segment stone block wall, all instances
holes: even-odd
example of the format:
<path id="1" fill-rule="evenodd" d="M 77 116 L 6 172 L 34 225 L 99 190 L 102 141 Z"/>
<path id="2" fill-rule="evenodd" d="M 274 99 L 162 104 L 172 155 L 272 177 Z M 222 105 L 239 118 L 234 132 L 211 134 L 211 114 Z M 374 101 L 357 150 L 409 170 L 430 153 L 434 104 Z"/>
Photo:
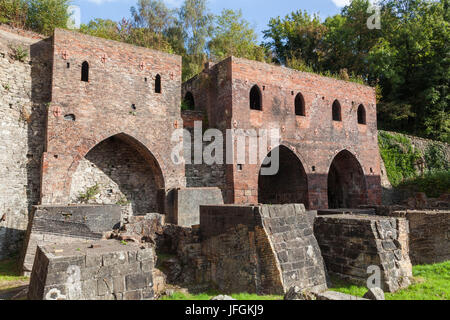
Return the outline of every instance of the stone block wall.
<path id="1" fill-rule="evenodd" d="M 297 286 L 303 289 L 314 289 L 323 290 L 327 288 L 325 267 L 306 212 L 303 205 L 267 206 L 231 206 L 201 206 L 201 225 L 203 268 L 204 281 L 213 283 L 222 291 L 227 293 L 244 292 L 263 294 L 284 294 L 293 286 Z"/>
<path id="2" fill-rule="evenodd" d="M 423 264 L 430 264 L 444 262 L 450 260 L 450 211 L 409 211 L 393 211 L 390 216 L 405 218 L 409 221 L 409 236 L 410 256 L 411 260 L 414 265 Z"/>
<path id="3" fill-rule="evenodd" d="M 395 292 L 410 285 L 412 274 L 412 267 L 409 256 L 408 231 L 408 223 L 406 219 L 369 216 L 344 215 L 317 216 L 314 228 L 314 233 L 320 246 L 325 263 L 329 272 L 339 276 L 365 285 L 369 277 L 368 270 L 369 266 L 376 266 L 380 268 L 381 274 L 381 286 L 384 291 Z"/>
<path id="4" fill-rule="evenodd" d="M 117 241 L 94 241 L 89 244 L 83 243 L 75 243 L 68 245 L 55 245 L 38 247 L 35 263 L 30 283 L 28 298 L 32 300 L 154 300 L 152 273 L 154 265 L 154 248 L 141 248 L 136 244 L 124 245 Z"/>
<path id="5" fill-rule="evenodd" d="M 27 33 L 20 35 L 16 32 L 0 25 L 0 174 L 1 178 L 0 189 L 0 259 L 19 253 L 27 226 L 29 213 L 33 205 L 38 204 L 40 199 L 40 171 L 42 155 L 45 143 L 45 126 L 47 107 L 51 94 L 50 90 L 52 70 L 51 47 L 51 40 L 44 40 L 38 36 Z M 21 62 L 13 56 L 16 49 L 23 49 L 27 54 Z"/>
<path id="6" fill-rule="evenodd" d="M 22 255 L 22 266 L 24 275 L 30 275 L 32 270 L 37 247 L 53 244 L 69 244 L 75 242 L 94 240 L 98 240 L 102 238 L 104 233 L 120 227 L 122 217 L 126 212 L 125 207 L 115 206 L 89 206 L 88 205 L 67 207 L 63 206 L 36 206 L 30 218 Z"/>
<path id="7" fill-rule="evenodd" d="M 188 188 L 184 189 L 178 189 L 174 190 L 174 198 L 173 213 L 167 217 L 169 222 L 183 227 L 189 227 L 200 224 L 200 207 L 204 205 L 220 205 L 224 204 L 221 190 L 218 188 Z"/>

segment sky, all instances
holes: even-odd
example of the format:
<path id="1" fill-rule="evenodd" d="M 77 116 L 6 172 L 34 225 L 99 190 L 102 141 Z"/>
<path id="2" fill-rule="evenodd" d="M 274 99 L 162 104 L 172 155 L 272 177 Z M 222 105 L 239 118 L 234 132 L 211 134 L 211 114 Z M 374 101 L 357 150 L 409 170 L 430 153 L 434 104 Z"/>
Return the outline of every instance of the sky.
<path id="1" fill-rule="evenodd" d="M 291 12 L 299 9 L 308 11 L 310 13 L 319 13 L 321 18 L 324 19 L 328 16 L 336 14 L 340 12 L 340 8 L 349 3 L 351 0 L 225 0 L 209 0 L 209 7 L 214 14 L 219 14 L 224 9 L 242 9 L 244 18 L 249 21 L 258 33 L 261 40 L 262 38 L 262 31 L 266 29 L 270 18 L 279 16 L 283 17 Z M 111 19 L 116 21 L 130 17 L 130 7 L 135 5 L 138 0 L 72 0 L 72 4 L 80 7 L 81 19 L 81 23 L 86 23 L 95 18 Z M 178 8 L 184 0 L 163 0 L 169 8 Z"/>

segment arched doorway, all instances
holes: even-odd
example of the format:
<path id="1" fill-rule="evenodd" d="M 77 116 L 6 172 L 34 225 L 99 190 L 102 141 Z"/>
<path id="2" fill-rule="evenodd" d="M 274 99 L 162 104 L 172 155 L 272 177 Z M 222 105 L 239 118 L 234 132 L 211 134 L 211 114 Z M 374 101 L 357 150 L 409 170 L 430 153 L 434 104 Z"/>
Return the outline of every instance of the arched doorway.
<path id="1" fill-rule="evenodd" d="M 361 166 L 355 156 L 345 149 L 337 155 L 332 162 L 328 176 L 328 201 L 330 209 L 353 208 L 356 208 L 361 205 L 367 204 L 367 191 L 365 177 Z"/>
<path id="2" fill-rule="evenodd" d="M 279 172 L 275 175 L 263 175 L 261 170 L 259 174 L 258 199 L 259 203 L 266 204 L 282 204 L 299 203 L 304 204 L 306 208 L 309 208 L 307 175 L 301 162 L 294 152 L 285 146 L 281 146 L 277 148 L 279 152 L 280 163 Z M 268 165 L 267 158 L 263 165 Z M 268 156 L 269 159 L 273 153 L 272 151 Z"/>
<path id="3" fill-rule="evenodd" d="M 128 135 L 120 134 L 103 141 L 90 150 L 87 154 L 79 163 L 77 169 L 72 177 L 70 197 L 72 203 L 101 204 L 131 205 L 133 215 L 162 212 L 161 204 L 158 198 L 159 190 L 164 189 L 164 182 L 161 170 L 157 161 L 144 145 Z"/>

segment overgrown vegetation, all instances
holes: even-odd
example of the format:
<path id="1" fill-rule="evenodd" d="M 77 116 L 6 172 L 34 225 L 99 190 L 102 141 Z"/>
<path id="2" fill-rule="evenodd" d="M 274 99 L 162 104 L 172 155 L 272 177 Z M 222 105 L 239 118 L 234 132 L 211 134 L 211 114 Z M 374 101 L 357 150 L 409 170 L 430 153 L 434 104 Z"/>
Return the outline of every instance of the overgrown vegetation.
<path id="1" fill-rule="evenodd" d="M 433 143 L 429 145 L 423 154 L 414 149 L 409 138 L 402 134 L 379 131 L 379 139 L 380 153 L 385 164 L 389 180 L 393 186 L 402 189 L 406 189 L 415 192 L 422 192 L 426 193 L 428 197 L 436 198 L 446 193 L 450 193 L 450 164 L 446 157 L 443 144 Z M 417 168 L 422 165 L 425 171 L 421 172 Z"/>
<path id="2" fill-rule="evenodd" d="M 52 33 L 55 28 L 66 28 L 69 16 L 67 10 L 69 6 L 70 0 L 0 0 L 0 23 L 6 23 L 18 28 L 27 28 L 36 32 L 48 35 Z"/>
<path id="3" fill-rule="evenodd" d="M 28 50 L 25 48 L 19 45 L 20 46 L 10 46 L 11 53 L 11 57 L 15 60 L 20 62 L 24 62 L 29 55 Z"/>
<path id="4" fill-rule="evenodd" d="M 379 138 L 380 153 L 385 164 L 389 180 L 394 187 L 398 186 L 406 179 L 416 177 L 416 166 L 421 157 L 420 153 L 414 150 L 409 138 L 401 134 L 393 134 L 381 131 L 379 132 Z"/>
<path id="5" fill-rule="evenodd" d="M 450 194 L 450 171 L 449 170 L 445 171 L 436 171 L 428 172 L 423 175 L 408 179 L 400 183 L 398 187 L 400 188 L 409 190 L 413 192 L 424 192 L 427 196 L 431 198 L 435 198 L 439 197 L 444 194 Z"/>
<path id="6" fill-rule="evenodd" d="M 85 193 L 80 193 L 78 197 L 79 201 L 83 203 L 87 203 L 95 198 L 100 192 L 100 186 L 101 185 L 97 184 L 93 186 L 86 189 Z"/>
<path id="7" fill-rule="evenodd" d="M 400 291 L 396 293 L 386 293 L 386 300 L 450 300 L 450 261 L 442 263 L 431 265 L 417 266 L 413 267 L 413 272 L 414 282 L 408 289 Z M 367 288 L 362 286 L 356 285 L 334 278 L 332 278 L 333 286 L 331 290 L 362 297 L 367 292 Z"/>

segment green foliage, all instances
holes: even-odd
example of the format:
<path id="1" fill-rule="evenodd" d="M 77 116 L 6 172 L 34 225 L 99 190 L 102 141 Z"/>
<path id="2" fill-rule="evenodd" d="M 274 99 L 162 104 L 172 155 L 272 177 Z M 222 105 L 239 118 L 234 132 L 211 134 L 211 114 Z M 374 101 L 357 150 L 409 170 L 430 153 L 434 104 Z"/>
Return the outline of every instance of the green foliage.
<path id="1" fill-rule="evenodd" d="M 450 300 L 450 262 L 438 263 L 440 264 L 417 266 L 413 266 L 413 274 L 414 280 L 412 285 L 408 289 L 402 290 L 396 293 L 385 293 L 386 300 Z M 332 279 L 333 286 L 330 290 L 336 291 L 361 297 L 367 292 L 367 288 L 344 281 L 334 277 Z"/>
<path id="2" fill-rule="evenodd" d="M 122 197 L 119 201 L 117 201 L 116 205 L 122 206 L 126 206 L 130 204 L 131 203 L 126 197 Z"/>
<path id="3" fill-rule="evenodd" d="M 47 35 L 51 35 L 55 28 L 66 28 L 69 17 L 68 10 L 70 0 L 28 0 L 28 8 L 26 26 L 36 32 Z"/>
<path id="4" fill-rule="evenodd" d="M 100 188 L 99 184 L 97 184 L 93 186 L 88 188 L 85 193 L 83 193 L 79 194 L 78 198 L 80 202 L 85 203 L 87 203 L 95 198 L 100 192 Z"/>
<path id="5" fill-rule="evenodd" d="M 450 194 L 450 169 L 445 171 L 431 171 L 426 173 L 422 176 L 415 177 L 407 179 L 399 184 L 398 187 L 404 189 L 410 190 L 413 192 L 424 192 L 427 196 L 431 198 L 435 198 L 439 197 L 444 194 Z"/>
<path id="6" fill-rule="evenodd" d="M 425 151 L 425 159 L 427 167 L 429 171 L 442 170 L 449 170 L 450 168 L 450 164 L 446 157 L 445 151 L 443 145 L 438 143 L 434 143 L 429 145 Z"/>
<path id="7" fill-rule="evenodd" d="M 29 55 L 28 50 L 20 45 L 15 47 L 10 47 L 10 49 L 12 52 L 11 56 L 14 60 L 22 62 L 24 62 Z"/>
<path id="8" fill-rule="evenodd" d="M 23 0 L 0 0 L 0 23 L 6 23 L 11 25 L 15 27 L 22 28 L 25 26 L 27 14 L 27 1 Z"/>
<path id="9" fill-rule="evenodd" d="M 212 39 L 208 45 L 211 56 L 217 60 L 221 60 L 229 56 L 233 56 L 258 61 L 265 61 L 266 54 L 265 49 L 257 44 L 257 34 L 247 21 L 243 19 L 241 10 L 237 11 L 226 9 L 224 9 L 221 14 L 215 18 L 215 26 Z"/>
<path id="10" fill-rule="evenodd" d="M 410 140 L 406 136 L 399 134 L 391 134 L 381 131 L 379 134 L 379 142 L 380 152 L 386 167 L 388 177 L 391 184 L 395 187 L 408 178 L 412 178 L 416 176 L 416 164 L 421 157 L 420 153 L 414 150 Z"/>

